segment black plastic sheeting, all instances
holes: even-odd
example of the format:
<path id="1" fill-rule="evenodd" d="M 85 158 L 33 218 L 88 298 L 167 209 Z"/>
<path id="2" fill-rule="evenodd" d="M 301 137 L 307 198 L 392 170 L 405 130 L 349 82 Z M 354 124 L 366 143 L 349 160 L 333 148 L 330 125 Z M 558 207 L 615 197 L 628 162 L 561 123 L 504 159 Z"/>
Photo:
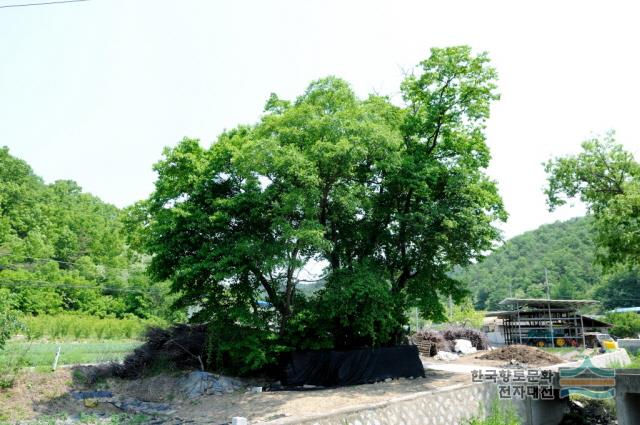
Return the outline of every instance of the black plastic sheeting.
<path id="1" fill-rule="evenodd" d="M 420 360 L 417 347 L 412 345 L 370 349 L 372 348 L 343 351 L 310 351 L 289 353 L 282 359 L 281 368 L 282 375 L 281 380 L 283 387 L 300 387 L 307 385 L 330 387 L 371 383 L 391 378 L 425 377 L 424 368 Z"/>

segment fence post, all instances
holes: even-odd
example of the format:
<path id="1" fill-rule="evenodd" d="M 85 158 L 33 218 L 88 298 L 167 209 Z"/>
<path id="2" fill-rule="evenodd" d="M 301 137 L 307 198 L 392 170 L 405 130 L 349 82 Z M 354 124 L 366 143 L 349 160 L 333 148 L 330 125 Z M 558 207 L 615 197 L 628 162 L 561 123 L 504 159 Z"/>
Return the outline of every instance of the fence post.
<path id="1" fill-rule="evenodd" d="M 52 366 L 52 371 L 54 371 L 56 370 L 59 359 L 60 354 L 61 350 L 61 346 L 58 346 L 57 352 Z"/>

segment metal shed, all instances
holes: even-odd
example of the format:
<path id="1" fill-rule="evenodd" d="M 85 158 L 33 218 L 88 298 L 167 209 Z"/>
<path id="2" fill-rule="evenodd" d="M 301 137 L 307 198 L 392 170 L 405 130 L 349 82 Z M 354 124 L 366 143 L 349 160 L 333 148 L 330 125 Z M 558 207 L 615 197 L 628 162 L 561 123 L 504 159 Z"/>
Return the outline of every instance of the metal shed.
<path id="1" fill-rule="evenodd" d="M 511 309 L 493 313 L 497 317 L 502 319 L 505 345 L 520 344 L 539 346 L 560 346 L 586 346 L 585 339 L 585 332 L 611 327 L 611 325 L 594 318 L 578 314 L 578 308 L 588 305 L 597 304 L 595 300 L 561 300 L 518 298 L 506 298 L 499 304 Z"/>

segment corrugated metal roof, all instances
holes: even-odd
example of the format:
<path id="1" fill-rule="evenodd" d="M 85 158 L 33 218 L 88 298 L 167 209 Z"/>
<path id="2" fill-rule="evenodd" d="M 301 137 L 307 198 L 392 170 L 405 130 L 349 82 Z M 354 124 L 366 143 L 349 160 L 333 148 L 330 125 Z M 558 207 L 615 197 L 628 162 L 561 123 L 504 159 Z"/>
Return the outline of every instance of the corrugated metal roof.
<path id="1" fill-rule="evenodd" d="M 622 308 L 618 308 L 611 310 L 611 312 L 616 313 L 633 312 L 637 313 L 640 312 L 640 307 L 624 307 Z"/>
<path id="2" fill-rule="evenodd" d="M 506 298 L 499 303 L 501 305 L 515 305 L 533 307 L 541 308 L 549 306 L 560 307 L 565 307 L 570 306 L 575 307 L 598 303 L 598 301 L 592 300 L 555 300 L 528 298 Z"/>

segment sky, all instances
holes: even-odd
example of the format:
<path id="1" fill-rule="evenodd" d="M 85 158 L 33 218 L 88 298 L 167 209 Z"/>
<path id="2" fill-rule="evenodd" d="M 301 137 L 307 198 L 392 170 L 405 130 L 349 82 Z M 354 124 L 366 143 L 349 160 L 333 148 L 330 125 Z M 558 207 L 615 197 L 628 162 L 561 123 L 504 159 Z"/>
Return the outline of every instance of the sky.
<path id="1" fill-rule="evenodd" d="M 546 223 L 584 214 L 585 210 L 579 203 L 548 213 L 544 196 L 545 175 L 541 163 L 555 156 L 578 153 L 582 140 L 615 129 L 618 141 L 640 158 L 640 131 L 638 113 L 640 63 L 638 9 L 634 2 L 550 1 L 318 1 L 92 0 L 83 2 L 31 7 L 0 8 L 0 145 L 8 146 L 12 154 L 26 160 L 47 183 L 61 179 L 75 179 L 84 189 L 121 208 L 150 195 L 156 177 L 151 166 L 160 159 L 164 146 L 173 146 L 184 137 L 197 138 L 208 147 L 224 129 L 258 121 L 270 92 L 291 99 L 301 94 L 310 81 L 331 74 L 348 80 L 360 97 L 372 92 L 397 96 L 402 75 L 428 56 L 430 48 L 467 44 L 476 52 L 487 51 L 499 74 L 500 100 L 493 107 L 486 133 L 493 158 L 488 173 L 497 182 L 510 218 L 502 227 L 506 239 Z M 35 2 L 40 0 L 0 0 L 0 6 Z"/>

